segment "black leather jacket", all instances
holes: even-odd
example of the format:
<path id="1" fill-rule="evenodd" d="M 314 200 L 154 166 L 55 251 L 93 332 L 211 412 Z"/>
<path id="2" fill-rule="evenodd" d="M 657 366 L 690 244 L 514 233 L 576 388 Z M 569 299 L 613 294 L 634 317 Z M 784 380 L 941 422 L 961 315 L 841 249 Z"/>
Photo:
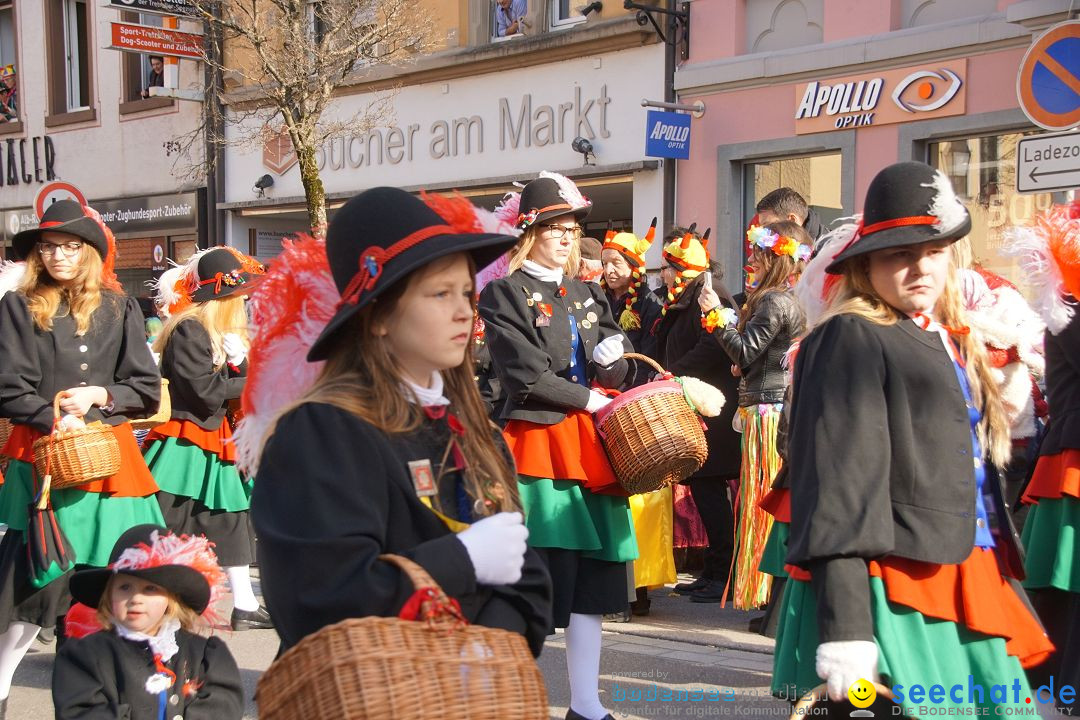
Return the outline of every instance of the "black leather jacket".
<path id="1" fill-rule="evenodd" d="M 734 325 L 714 332 L 713 336 L 741 371 L 742 375 L 739 385 L 739 405 L 743 407 L 764 403 L 783 403 L 786 386 L 786 374 L 782 361 L 795 338 L 805 331 L 805 314 L 792 293 L 784 291 L 772 291 L 763 297 L 740 333 Z"/>

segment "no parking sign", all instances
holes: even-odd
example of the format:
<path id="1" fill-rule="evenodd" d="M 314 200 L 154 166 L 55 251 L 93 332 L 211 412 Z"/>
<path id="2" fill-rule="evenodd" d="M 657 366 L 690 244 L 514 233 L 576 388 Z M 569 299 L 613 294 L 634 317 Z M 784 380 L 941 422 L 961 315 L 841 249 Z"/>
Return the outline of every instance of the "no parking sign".
<path id="1" fill-rule="evenodd" d="M 74 200 L 82 205 L 86 205 L 86 199 L 82 192 L 75 186 L 69 183 L 57 181 L 46 184 L 39 191 L 35 199 L 34 209 L 39 220 L 50 205 L 60 200 Z"/>
<path id="2" fill-rule="evenodd" d="M 1017 95 L 1021 108 L 1033 123 L 1045 129 L 1054 131 L 1071 129 L 1080 124 L 1080 21 L 1069 21 L 1054 26 L 1038 37 L 1029 49 L 1021 63 L 1017 78 Z"/>

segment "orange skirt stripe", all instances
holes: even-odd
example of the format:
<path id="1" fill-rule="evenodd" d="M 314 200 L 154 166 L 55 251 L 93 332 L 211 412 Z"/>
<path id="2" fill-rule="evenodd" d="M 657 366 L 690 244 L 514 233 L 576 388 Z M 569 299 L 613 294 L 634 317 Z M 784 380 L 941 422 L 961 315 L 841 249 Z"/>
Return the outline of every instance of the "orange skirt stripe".
<path id="1" fill-rule="evenodd" d="M 1039 458 L 1030 483 L 1021 501 L 1028 504 L 1037 503 L 1039 498 L 1058 499 L 1065 495 L 1080 497 L 1080 449 L 1067 449 L 1058 454 L 1043 456 Z"/>
<path id="2" fill-rule="evenodd" d="M 144 461 L 130 424 L 126 423 L 110 427 L 118 442 L 121 457 L 120 470 L 112 476 L 72 488 L 88 492 L 107 493 L 117 497 L 145 497 L 156 493 L 159 489 Z M 33 463 L 33 442 L 44 434 L 28 426 L 16 424 L 6 444 L 0 453 L 14 460 Z"/>
<path id="3" fill-rule="evenodd" d="M 761 500 L 758 504 L 759 508 L 771 515 L 775 521 L 787 523 L 791 523 L 791 501 L 789 488 L 776 488 L 769 491 Z"/>
<path id="4" fill-rule="evenodd" d="M 144 447 L 156 440 L 162 440 L 166 438 L 174 438 L 184 440 L 191 443 L 204 450 L 215 454 L 223 461 L 235 463 L 236 459 L 236 446 L 232 439 L 231 427 L 226 419 L 217 430 L 206 430 L 189 420 L 172 419 L 167 422 L 153 428 L 147 435 L 144 441 Z"/>
<path id="5" fill-rule="evenodd" d="M 515 462 L 518 473 L 526 476 L 558 480 L 573 480 L 579 482 L 593 493 L 628 496 L 619 484 L 605 452 L 591 415 L 583 410 L 571 410 L 565 419 L 554 425 L 543 425 L 522 420 L 511 420 L 502 432 Z"/>

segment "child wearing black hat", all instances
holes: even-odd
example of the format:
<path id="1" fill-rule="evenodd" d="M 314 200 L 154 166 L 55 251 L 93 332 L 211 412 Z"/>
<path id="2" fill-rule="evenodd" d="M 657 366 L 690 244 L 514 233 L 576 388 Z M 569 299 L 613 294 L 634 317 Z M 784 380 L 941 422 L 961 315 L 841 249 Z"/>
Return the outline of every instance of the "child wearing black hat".
<path id="1" fill-rule="evenodd" d="M 638 552 L 627 496 L 618 484 L 596 430 L 592 415 L 611 401 L 607 395 L 589 387 L 591 382 L 613 389 L 634 378 L 623 353 L 633 348 L 617 324 L 600 285 L 577 281 L 577 240 L 582 231 L 579 223 L 592 207 L 570 180 L 556 173 L 543 173 L 497 211 L 513 218 L 524 232 L 510 259 L 510 274 L 485 286 L 479 302 L 494 368 L 506 396 L 500 417 L 507 422 L 503 432 L 514 458 L 532 547 L 537 549 L 551 573 L 554 593 L 554 627 L 566 628 L 571 704 L 568 720 L 610 718 L 598 697 L 602 615 L 624 612 L 628 607 L 626 562 L 636 559 Z"/>
<path id="2" fill-rule="evenodd" d="M 157 488 L 136 443 L 127 417 L 145 417 L 158 409 L 161 379 L 145 340 L 142 314 L 135 299 L 125 296 L 112 271 L 115 254 L 113 237 L 96 212 L 69 200 L 58 201 L 45 210 L 39 227 L 16 234 L 11 252 L 23 262 L 20 286 L 0 298 L 0 414 L 13 422 L 12 434 L 1 452 L 11 459 L 0 494 L 0 521 L 8 525 L 0 549 L 0 698 L 6 699 L 13 671 L 41 627 L 52 627 L 68 608 L 67 575 L 36 574 L 32 585 L 27 548 L 28 506 L 43 485 L 33 468 L 33 441 L 53 431 L 53 400 L 61 393 L 60 409 L 71 423 L 100 421 L 112 428 L 121 453 L 120 471 L 108 478 L 51 492 L 51 505 L 59 528 L 68 538 L 77 564 L 104 567 L 114 543 L 127 528 L 143 523 L 165 525 L 155 497 Z"/>
<path id="3" fill-rule="evenodd" d="M 256 333 L 251 353 L 255 361 L 245 392 L 245 415 L 237 434 L 241 467 L 252 469 L 257 478 L 252 504 L 264 596 L 285 649 L 323 627 L 348 618 L 399 615 L 416 590 L 407 575 L 379 555 L 402 554 L 422 566 L 459 605 L 467 621 L 521 633 L 538 656 L 550 623 L 550 579 L 534 552 L 528 550 L 512 466 L 477 390 L 471 358 L 475 268 L 492 262 L 515 242 L 495 219 L 461 198 L 417 198 L 397 188 L 371 188 L 348 201 L 333 218 L 324 244 L 314 238 L 288 243 L 250 300 Z"/>
<path id="4" fill-rule="evenodd" d="M 237 630 L 270 628 L 273 624 L 252 590 L 249 567 L 254 560 L 254 546 L 249 517 L 251 480 L 242 478 L 236 469 L 231 423 L 227 415 L 230 402 L 239 398 L 246 382 L 248 345 L 245 297 L 263 271 L 262 264 L 232 248 L 220 247 L 196 253 L 170 285 L 158 286 L 158 301 L 169 309 L 170 319 L 154 343 L 153 350 L 160 353 L 162 376 L 170 381 L 171 415 L 169 421 L 152 429 L 144 442 L 146 461 L 160 488 L 158 498 L 169 530 L 179 533 L 204 535 L 214 543 L 216 555 L 226 570 L 233 595 L 232 629 Z"/>
<path id="5" fill-rule="evenodd" d="M 835 230 L 803 276 L 824 300 L 824 314 L 811 310 L 812 331 L 803 339 L 795 361 L 788 450 L 791 496 L 789 571 L 774 663 L 773 690 L 793 685 L 803 693 L 825 679 L 830 699 L 842 700 L 855 680 L 883 681 L 901 692 L 897 700 L 908 709 L 923 704 L 913 685 L 922 685 L 938 709 L 1010 705 L 1018 713 L 1035 701 L 1022 669 L 1042 662 L 1053 648 L 1017 582 L 1023 575 L 1023 564 L 998 472 L 1011 456 L 1007 421 L 981 340 L 967 329 L 950 246 L 971 229 L 968 213 L 941 172 L 919 162 L 887 166 L 870 183 L 860 223 Z M 935 685 L 947 691 L 935 698 Z"/>
<path id="6" fill-rule="evenodd" d="M 196 634 L 211 622 L 215 605 L 223 590 L 223 573 L 206 537 L 171 534 L 153 525 L 139 525 L 125 532 L 115 544 L 108 567 L 77 571 L 71 578 L 71 593 L 79 603 L 68 617 L 68 624 L 82 635 L 62 645 L 57 654 L 51 681 L 56 720 L 96 717 L 123 717 L 132 720 L 163 720 L 170 718 L 217 720 L 239 719 L 243 713 L 243 693 L 237 664 L 221 639 Z"/>

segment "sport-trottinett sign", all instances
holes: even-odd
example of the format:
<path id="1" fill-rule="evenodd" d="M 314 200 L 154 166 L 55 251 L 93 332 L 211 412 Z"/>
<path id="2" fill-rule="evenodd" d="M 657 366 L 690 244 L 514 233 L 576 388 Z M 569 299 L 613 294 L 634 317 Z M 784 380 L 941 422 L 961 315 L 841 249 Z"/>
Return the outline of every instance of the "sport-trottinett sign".
<path id="1" fill-rule="evenodd" d="M 804 134 L 890 124 L 963 114 L 966 109 L 966 59 L 855 76 L 851 76 L 799 84 L 795 90 L 795 128 L 797 134 Z"/>
<path id="2" fill-rule="evenodd" d="M 145 26 L 136 24 L 110 21 L 111 29 L 110 35 L 111 41 L 109 48 L 132 52 L 145 53 L 192 59 L 203 59 L 203 40 L 202 35 L 165 28 Z"/>

